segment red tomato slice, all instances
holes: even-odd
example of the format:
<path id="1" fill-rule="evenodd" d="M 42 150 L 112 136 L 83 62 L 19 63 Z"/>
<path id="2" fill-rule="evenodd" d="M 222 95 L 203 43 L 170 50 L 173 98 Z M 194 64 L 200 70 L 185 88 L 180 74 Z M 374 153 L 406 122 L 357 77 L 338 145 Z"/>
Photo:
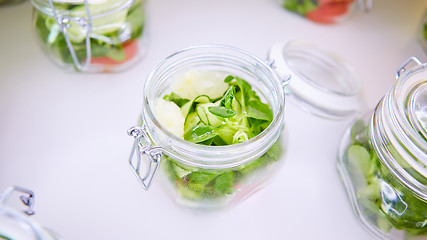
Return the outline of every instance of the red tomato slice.
<path id="1" fill-rule="evenodd" d="M 315 10 L 310 12 L 309 11 L 306 15 L 306 18 L 314 22 L 326 24 L 330 24 L 335 23 L 335 19 L 336 18 L 325 15 L 321 12 Z"/>
<path id="2" fill-rule="evenodd" d="M 344 2 L 342 3 L 331 3 L 320 6 L 319 9 L 322 13 L 323 14 L 327 16 L 340 16 L 346 14 L 348 11 L 348 7 L 349 3 L 344 3 Z"/>
<path id="3" fill-rule="evenodd" d="M 330 24 L 335 23 L 336 17 L 342 16 L 348 12 L 348 7 L 351 2 L 349 1 L 346 2 L 342 1 L 344 2 L 327 3 L 320 6 L 316 9 L 307 13 L 306 16 L 309 19 L 315 22 L 327 24 Z"/>
<path id="4" fill-rule="evenodd" d="M 322 5 L 330 3 L 351 3 L 355 1 L 353 0 L 318 0 L 320 6 L 321 5 Z"/>
<path id="5" fill-rule="evenodd" d="M 93 57 L 91 60 L 91 64 L 101 65 L 110 66 L 119 65 L 132 59 L 136 56 L 138 48 L 138 43 L 135 39 L 131 41 L 123 44 L 123 49 L 125 53 L 125 59 L 121 61 L 118 61 L 110 58 L 106 56 L 102 57 Z"/>

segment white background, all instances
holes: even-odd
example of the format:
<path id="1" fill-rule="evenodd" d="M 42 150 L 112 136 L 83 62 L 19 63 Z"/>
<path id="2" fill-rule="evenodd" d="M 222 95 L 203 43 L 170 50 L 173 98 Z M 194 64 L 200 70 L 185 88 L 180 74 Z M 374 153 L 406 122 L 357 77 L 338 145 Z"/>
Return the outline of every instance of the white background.
<path id="1" fill-rule="evenodd" d="M 129 169 L 127 162 L 133 140 L 126 134 L 127 129 L 135 124 L 141 107 L 144 81 L 157 62 L 176 51 L 195 44 L 216 43 L 237 46 L 264 59 L 273 43 L 298 39 L 311 41 L 340 55 L 353 69 L 364 85 L 368 106 L 373 107 L 393 84 L 396 69 L 411 55 L 427 63 L 427 56 L 415 40 L 419 22 L 427 5 L 426 0 L 374 0 L 374 9 L 367 15 L 362 15 L 337 25 L 318 25 L 284 10 L 273 0 L 149 0 L 147 8 L 149 51 L 145 58 L 130 70 L 116 74 L 84 74 L 64 72 L 46 58 L 37 45 L 32 31 L 30 3 L 0 8 L 0 191 L 11 185 L 19 185 L 36 191 L 36 213 L 34 219 L 57 232 L 66 239 L 332 239 L 374 239 L 361 226 L 354 216 L 335 167 L 337 147 L 343 131 L 348 123 L 324 120 L 303 112 L 287 101 L 286 122 L 289 133 L 289 148 L 284 166 L 266 187 L 236 207 L 228 210 L 206 214 L 196 214 L 184 210 L 173 203 L 156 181 L 148 192 L 143 190 Z"/>

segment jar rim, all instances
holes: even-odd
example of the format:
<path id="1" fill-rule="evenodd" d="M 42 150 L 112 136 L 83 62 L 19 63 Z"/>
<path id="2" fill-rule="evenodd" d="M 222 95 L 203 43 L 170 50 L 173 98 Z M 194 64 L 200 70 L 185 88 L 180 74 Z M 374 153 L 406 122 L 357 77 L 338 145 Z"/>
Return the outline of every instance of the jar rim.
<path id="1" fill-rule="evenodd" d="M 162 147 L 166 154 L 188 165 L 197 167 L 208 168 L 225 168 L 237 166 L 244 163 L 257 158 L 264 154 L 278 138 L 282 131 L 284 118 L 284 105 L 285 101 L 284 92 L 280 80 L 273 70 L 262 60 L 250 53 L 238 48 L 225 45 L 211 44 L 205 45 L 198 45 L 186 48 L 169 56 L 159 63 L 149 75 L 145 84 L 144 91 L 144 97 L 142 118 L 145 125 L 155 143 Z M 162 67 L 169 68 L 168 64 L 173 63 L 175 58 L 185 54 L 199 53 L 201 52 L 209 56 L 220 53 L 220 58 L 225 58 L 230 54 L 240 55 L 240 57 L 245 57 L 255 62 L 254 66 L 260 71 L 269 76 L 269 79 L 273 85 L 277 105 L 273 111 L 273 119 L 269 126 L 256 136 L 242 143 L 222 146 L 210 146 L 192 143 L 176 136 L 165 129 L 161 125 L 156 119 L 152 110 L 153 102 L 151 101 L 153 97 L 150 93 L 151 85 L 156 79 L 157 74 L 162 74 Z M 162 135 L 162 138 L 156 138 L 156 135 Z M 161 139 L 169 139 L 162 143 Z"/>
<path id="2" fill-rule="evenodd" d="M 99 7 L 95 9 L 90 9 L 90 17 L 95 18 L 103 17 L 118 11 L 129 8 L 133 3 L 138 0 L 117 0 L 112 4 L 106 5 L 102 7 Z M 54 18 L 55 14 L 49 3 L 49 0 L 31 0 L 32 6 L 39 11 Z M 74 17 L 72 16 L 78 17 L 86 14 L 86 10 L 77 11 L 73 11 L 61 9 L 56 8 L 55 10 L 57 15 L 64 16 L 69 16 Z M 85 5 L 83 4 L 89 0 L 82 0 L 85 1 L 79 4 L 67 3 L 59 3 L 53 0 L 53 3 L 59 6 L 63 4 L 70 5 Z M 88 4 L 89 8 L 90 8 L 91 4 Z"/>

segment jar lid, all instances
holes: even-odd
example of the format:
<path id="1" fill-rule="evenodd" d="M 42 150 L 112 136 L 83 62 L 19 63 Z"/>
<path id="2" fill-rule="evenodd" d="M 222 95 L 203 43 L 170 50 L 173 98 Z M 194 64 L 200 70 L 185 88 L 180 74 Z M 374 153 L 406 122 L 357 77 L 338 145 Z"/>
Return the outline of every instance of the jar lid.
<path id="1" fill-rule="evenodd" d="M 286 95 L 303 109 L 314 114 L 325 118 L 338 119 L 348 118 L 353 116 L 361 111 L 363 104 L 361 94 L 362 84 L 345 64 L 332 54 L 320 49 L 312 44 L 300 41 L 293 41 L 288 43 L 278 43 L 271 48 L 269 54 L 269 59 L 274 62 L 273 67 L 279 76 L 288 83 L 285 87 Z"/>
<path id="2" fill-rule="evenodd" d="M 32 239 L 43 240 L 50 240 L 59 239 L 52 232 L 42 227 L 29 216 L 33 214 L 32 206 L 34 202 L 34 194 L 32 191 L 19 187 L 10 187 L 0 194 L 0 239 L 15 239 L 28 240 Z M 19 197 L 23 204 L 29 208 L 22 212 L 19 211 L 6 205 L 7 201 L 15 192 L 25 193 Z"/>
<path id="3" fill-rule="evenodd" d="M 413 178 L 411 182 L 419 182 L 419 188 L 423 189 L 424 196 L 427 197 L 427 116 L 426 112 L 427 108 L 427 63 L 421 63 L 416 57 L 410 57 L 399 69 L 396 75 L 397 81 L 391 92 L 387 98 L 391 101 L 390 107 L 396 114 L 396 120 L 399 124 L 399 134 L 395 134 L 403 140 L 405 151 L 410 152 L 409 157 L 404 157 L 397 159 L 398 164 L 403 164 L 398 162 L 404 160 L 405 168 L 398 168 L 402 175 L 409 179 Z"/>

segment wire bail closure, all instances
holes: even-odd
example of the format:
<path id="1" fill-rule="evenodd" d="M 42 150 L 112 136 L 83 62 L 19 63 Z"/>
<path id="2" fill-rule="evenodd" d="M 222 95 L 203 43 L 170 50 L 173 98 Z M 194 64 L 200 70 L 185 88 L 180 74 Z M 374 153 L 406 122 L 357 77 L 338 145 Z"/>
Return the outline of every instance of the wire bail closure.
<path id="1" fill-rule="evenodd" d="M 62 32 L 64 36 L 75 66 L 79 71 L 85 71 L 89 67 L 91 60 L 92 55 L 91 50 L 90 35 L 92 31 L 92 16 L 91 16 L 88 4 L 88 0 L 84 0 L 85 9 L 87 14 L 87 18 L 79 17 L 74 17 L 65 15 L 58 15 L 55 7 L 53 4 L 53 0 L 49 0 L 49 3 L 56 21 L 60 27 L 60 31 Z M 86 33 L 85 37 L 86 51 L 86 58 L 83 64 L 79 62 L 79 60 L 77 56 L 67 32 L 67 29 L 70 28 L 73 23 L 78 24 L 85 29 Z"/>
<path id="2" fill-rule="evenodd" d="M 19 197 L 21 201 L 24 205 L 28 207 L 28 209 L 22 211 L 28 215 L 34 215 L 35 213 L 33 209 L 35 195 L 33 191 L 17 186 L 7 188 L 1 195 L 0 193 L 0 206 L 5 205 L 8 200 L 14 191 L 15 192 L 19 192 L 24 193 L 27 195 L 22 195 Z"/>
<path id="3" fill-rule="evenodd" d="M 150 139 L 147 133 L 144 129 L 146 127 L 142 126 L 143 127 L 133 127 L 128 130 L 128 135 L 134 137 L 134 142 L 130 157 L 129 158 L 129 163 L 135 175 L 145 190 L 148 190 L 150 186 L 154 176 L 158 169 L 160 164 L 161 159 L 163 155 L 163 149 L 157 146 L 153 147 Z M 141 175 L 141 160 L 144 156 L 148 156 L 148 161 L 147 168 L 145 174 Z M 134 159 L 134 155 L 136 155 L 136 164 Z"/>
<path id="4" fill-rule="evenodd" d="M 361 7 L 363 12 L 364 11 L 366 13 L 370 11 L 372 9 L 373 1 L 374 0 L 359 0 L 359 4 Z"/>
<path id="5" fill-rule="evenodd" d="M 403 74 L 407 71 L 413 68 L 413 67 L 423 64 L 414 56 L 410 58 L 397 70 L 396 75 L 396 79 L 397 79 Z"/>

